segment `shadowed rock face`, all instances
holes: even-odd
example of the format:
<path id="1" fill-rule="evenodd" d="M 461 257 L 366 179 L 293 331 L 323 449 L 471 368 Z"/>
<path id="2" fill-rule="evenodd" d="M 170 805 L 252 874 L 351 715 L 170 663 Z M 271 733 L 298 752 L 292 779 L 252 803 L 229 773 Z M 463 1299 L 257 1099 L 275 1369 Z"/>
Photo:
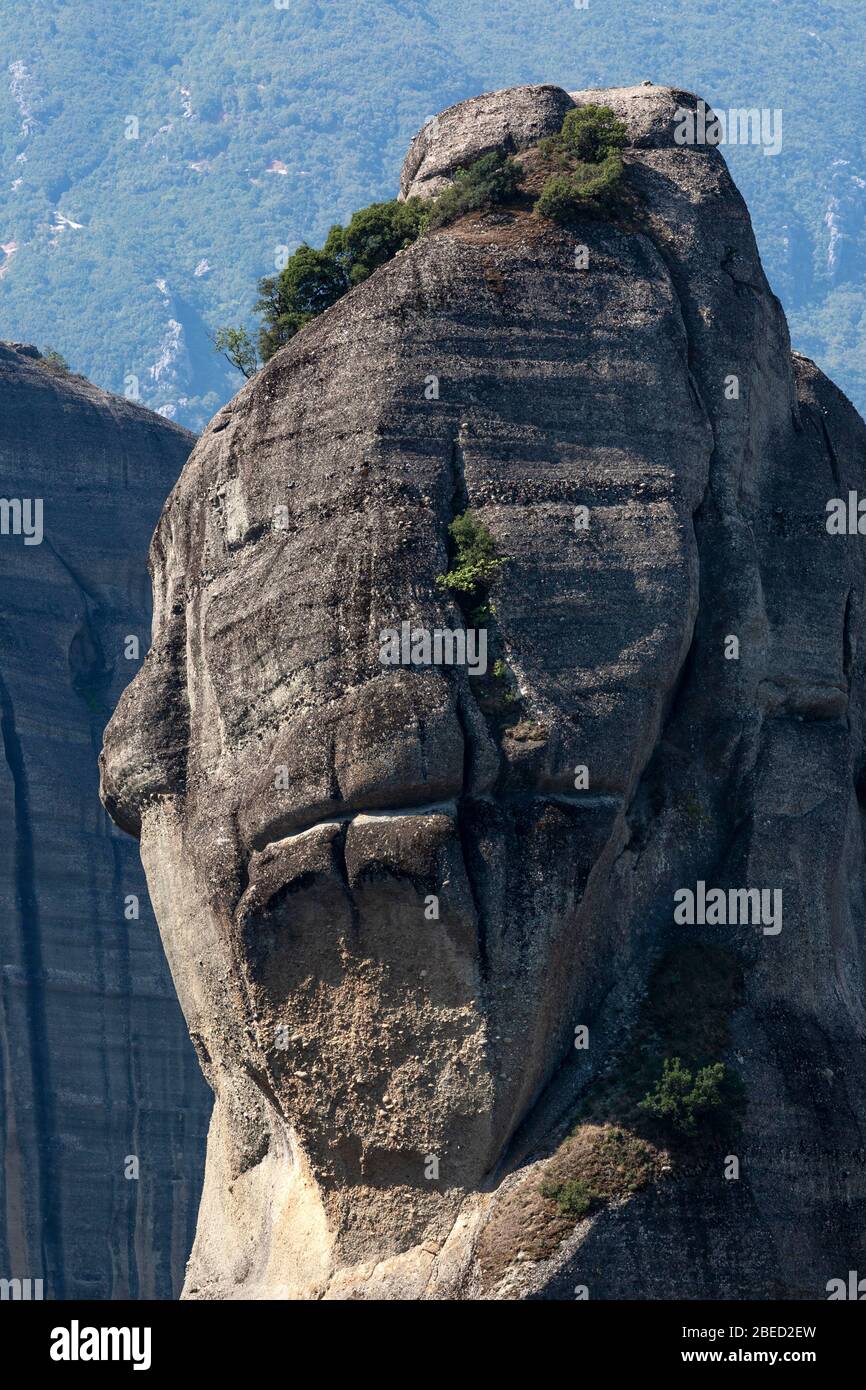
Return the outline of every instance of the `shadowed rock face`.
<path id="1" fill-rule="evenodd" d="M 108 822 L 97 801 L 97 758 L 107 717 L 137 664 L 126 642 L 131 635 L 146 650 L 151 607 L 143 561 L 158 513 L 157 499 L 175 482 L 195 438 L 149 411 L 101 390 L 80 377 L 50 370 L 34 347 L 0 345 L 0 871 L 0 1279 L 42 1280 L 45 1299 L 170 1298 L 179 1292 L 194 1221 L 209 1105 L 168 976 L 135 848 Z M 30 545 L 5 503 L 42 504 L 41 541 Z M 140 901 L 140 920 L 127 918 L 133 895 Z M 128 1155 L 139 1159 L 138 1181 L 129 1176 Z"/>
<path id="2" fill-rule="evenodd" d="M 825 504 L 860 480 L 866 436 L 860 417 L 808 361 L 791 356 L 785 320 L 760 267 L 747 212 L 717 150 L 674 145 L 674 111 L 695 98 L 653 87 L 573 95 L 546 86 L 496 93 L 448 110 L 415 138 L 403 173 L 402 194 L 435 192 L 457 167 L 495 146 L 519 152 L 558 128 L 571 102 L 605 101 L 629 126 L 626 211 L 557 228 L 518 208 L 470 216 L 417 242 L 303 331 L 211 422 L 167 503 L 153 545 L 154 645 L 106 731 L 102 797 L 117 823 L 139 836 L 148 882 L 182 1005 L 216 1104 L 187 1297 L 562 1297 L 586 1283 L 594 1296 L 822 1296 L 826 1280 L 855 1266 L 863 1218 L 863 841 L 857 787 L 862 756 L 861 543 L 825 532 Z M 533 1163 L 631 1026 L 655 960 L 678 940 L 718 940 L 719 929 L 675 926 L 673 893 L 697 882 L 783 890 L 784 929 L 773 938 L 754 925 L 721 929 L 746 981 L 731 1028 L 747 1098 L 740 1184 L 725 1184 L 716 1168 L 648 1190 L 581 1223 L 552 1256 L 526 1263 L 499 1216 L 516 1185 L 538 1181 Z M 378 657 L 384 628 L 463 626 L 435 582 L 447 565 L 448 522 L 471 505 L 508 559 L 494 588 L 495 632 L 535 736 L 488 718 L 482 683 L 460 667 L 385 668 Z M 499 1230 L 494 1282 L 475 1254 Z M 590 1025 L 589 1052 L 571 1047 L 575 1025 Z M 724 659 L 727 636 L 739 638 L 739 660 Z"/>

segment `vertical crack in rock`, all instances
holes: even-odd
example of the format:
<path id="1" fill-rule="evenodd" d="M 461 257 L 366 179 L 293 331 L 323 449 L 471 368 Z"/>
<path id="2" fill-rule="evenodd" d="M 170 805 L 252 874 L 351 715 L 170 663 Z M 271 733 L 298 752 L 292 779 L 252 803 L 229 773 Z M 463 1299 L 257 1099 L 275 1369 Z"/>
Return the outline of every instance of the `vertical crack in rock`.
<path id="1" fill-rule="evenodd" d="M 480 970 L 482 982 L 485 987 L 489 987 L 489 966 L 487 950 L 487 927 L 485 907 L 477 888 L 475 867 L 473 863 L 474 851 L 467 825 L 471 793 L 476 736 L 466 716 L 465 702 L 475 697 L 465 688 L 470 677 L 462 673 L 462 677 L 456 677 L 458 687 L 455 698 L 455 707 L 463 738 L 463 781 L 461 793 L 457 800 L 457 824 L 467 881 L 472 899 L 476 924 Z"/>
<path id="2" fill-rule="evenodd" d="M 831 464 L 833 479 L 837 489 L 842 489 L 842 482 L 840 474 L 838 454 L 831 438 L 823 409 L 819 409 L 818 416 L 821 429 Z"/>
<path id="3" fill-rule="evenodd" d="M 62 1239 L 63 1215 L 54 1158 L 57 1130 L 52 1063 L 45 1009 L 45 980 L 39 907 L 36 891 L 34 853 L 27 773 L 13 706 L 5 680 L 0 671 L 0 723 L 5 759 L 12 779 L 15 838 L 15 900 L 24 970 L 25 1001 L 31 1074 L 30 1089 L 36 1125 L 37 1203 L 40 1211 L 42 1256 L 46 1285 L 54 1299 L 63 1299 L 65 1290 L 64 1257 Z"/>
<path id="4" fill-rule="evenodd" d="M 842 629 L 843 637 L 843 673 L 849 697 L 852 693 L 853 651 L 852 618 L 852 608 L 855 596 L 853 587 L 848 589 L 845 601 Z M 845 720 L 850 727 L 850 697 Z"/>

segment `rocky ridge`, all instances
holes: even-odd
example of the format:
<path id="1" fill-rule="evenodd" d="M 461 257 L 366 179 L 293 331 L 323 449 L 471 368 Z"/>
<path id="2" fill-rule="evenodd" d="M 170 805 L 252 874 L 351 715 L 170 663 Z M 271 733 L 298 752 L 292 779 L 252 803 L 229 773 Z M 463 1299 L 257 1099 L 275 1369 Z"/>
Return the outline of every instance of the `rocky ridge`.
<path id="1" fill-rule="evenodd" d="M 97 755 L 107 715 L 144 655 L 149 639 L 150 601 L 144 563 L 161 496 L 173 485 L 194 441 L 190 433 L 53 365 L 29 345 L 0 343 L 0 681 L 2 859 L 0 884 L 0 1279 L 41 1282 L 45 1299 L 168 1298 L 178 1293 L 194 1224 L 209 1103 L 167 973 L 135 848 L 111 824 L 98 803 Z"/>

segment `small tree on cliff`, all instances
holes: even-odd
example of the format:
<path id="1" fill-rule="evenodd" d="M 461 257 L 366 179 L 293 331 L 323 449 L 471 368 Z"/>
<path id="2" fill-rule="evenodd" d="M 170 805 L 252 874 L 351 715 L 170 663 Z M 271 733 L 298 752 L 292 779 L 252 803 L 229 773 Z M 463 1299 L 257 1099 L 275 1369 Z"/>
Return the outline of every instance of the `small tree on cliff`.
<path id="1" fill-rule="evenodd" d="M 303 243 L 289 259 L 285 267 L 277 276 L 263 278 L 259 284 L 259 298 L 254 307 L 265 320 L 259 334 L 258 347 L 262 360 L 266 361 L 302 327 L 330 307 L 348 288 L 344 269 L 331 254 Z"/>
<path id="2" fill-rule="evenodd" d="M 554 159 L 561 171 L 548 178 L 535 205 L 536 214 L 556 221 L 567 221 L 590 208 L 610 206 L 619 188 L 624 170 L 621 152 L 627 141 L 626 128 L 609 107 L 593 104 L 570 111 L 566 116 L 560 134 L 542 143 L 546 153 Z"/>
<path id="3" fill-rule="evenodd" d="M 353 214 L 347 226 L 333 225 L 322 248 L 317 249 L 304 242 L 290 257 L 279 274 L 261 279 L 255 309 L 263 319 L 256 347 L 244 328 L 221 328 L 214 337 L 214 345 L 247 377 L 255 372 L 259 355 L 264 363 L 297 332 L 416 239 L 427 226 L 429 209 L 420 199 L 375 203 Z"/>
<path id="4" fill-rule="evenodd" d="M 251 378 L 257 370 L 259 364 L 255 344 L 245 328 L 223 327 L 217 329 L 212 338 L 214 348 L 224 356 L 238 370 L 247 378 Z"/>
<path id="5" fill-rule="evenodd" d="M 627 142 L 627 131 L 624 123 L 617 119 L 612 109 L 602 105 L 590 104 L 570 110 L 564 120 L 559 138 L 562 147 L 580 161 L 587 164 L 601 164 L 613 153 L 623 150 Z"/>

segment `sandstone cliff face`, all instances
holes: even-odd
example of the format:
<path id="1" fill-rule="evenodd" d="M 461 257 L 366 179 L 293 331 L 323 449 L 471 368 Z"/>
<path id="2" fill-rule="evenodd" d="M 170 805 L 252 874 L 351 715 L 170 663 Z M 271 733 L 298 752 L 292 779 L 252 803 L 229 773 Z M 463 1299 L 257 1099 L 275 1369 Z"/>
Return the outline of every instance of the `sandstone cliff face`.
<path id="1" fill-rule="evenodd" d="M 148 647 L 150 605 L 144 559 L 161 497 L 175 480 L 194 440 L 187 432 L 76 377 L 48 370 L 34 349 L 0 343 L 0 494 L 5 502 L 42 502 L 42 541 L 30 544 L 4 509 L 0 549 L 0 801 L 2 860 L 0 875 L 0 1278 L 42 1280 L 45 1298 L 171 1297 L 178 1290 L 195 1216 L 201 1148 L 209 1108 L 163 959 L 137 855 L 102 812 L 97 798 L 97 754 L 106 717 L 139 663 L 124 656 L 128 635 Z M 124 917 L 131 894 L 141 901 L 140 921 Z M 126 1178 L 127 1155 L 139 1159 L 139 1180 Z"/>
<path id="2" fill-rule="evenodd" d="M 118 824 L 136 834 L 181 1003 L 215 1100 L 201 1215 L 186 1286 L 187 1297 L 574 1297 L 815 1297 L 864 1257 L 864 969 L 862 540 L 827 534 L 824 506 L 862 480 L 866 431 L 855 411 L 810 362 L 791 354 L 784 316 L 762 273 L 746 210 L 717 151 L 674 144 L 675 111 L 694 97 L 651 87 L 570 95 L 549 86 L 494 94 L 446 111 L 412 142 L 401 192 L 434 193 L 458 166 L 497 146 L 519 153 L 558 129 L 571 102 L 604 101 L 628 124 L 627 197 L 620 212 L 558 228 L 517 207 L 468 217 L 417 242 L 302 332 L 210 424 L 167 503 L 153 545 L 154 645 L 106 732 L 102 796 Z M 630 1045 L 661 963 L 683 949 L 722 953 L 738 983 L 714 1038 L 745 1087 L 742 1131 L 696 1162 L 656 1162 L 650 1178 L 570 1223 L 537 1192 L 576 1109 Z M 468 505 L 480 515 L 508 560 L 494 589 L 496 636 L 534 734 L 491 720 L 465 667 L 382 668 L 381 630 L 463 625 L 435 582 L 447 565 L 448 522 Z M 678 926 L 673 894 L 697 884 L 783 891 L 784 928 Z M 664 1007 L 687 1016 L 692 1000 L 665 989 Z M 697 973 L 708 1020 L 721 1005 Z M 590 1028 L 589 1049 L 573 1048 L 577 1026 Z M 736 1182 L 722 1174 L 729 1153 L 741 1164 Z"/>

